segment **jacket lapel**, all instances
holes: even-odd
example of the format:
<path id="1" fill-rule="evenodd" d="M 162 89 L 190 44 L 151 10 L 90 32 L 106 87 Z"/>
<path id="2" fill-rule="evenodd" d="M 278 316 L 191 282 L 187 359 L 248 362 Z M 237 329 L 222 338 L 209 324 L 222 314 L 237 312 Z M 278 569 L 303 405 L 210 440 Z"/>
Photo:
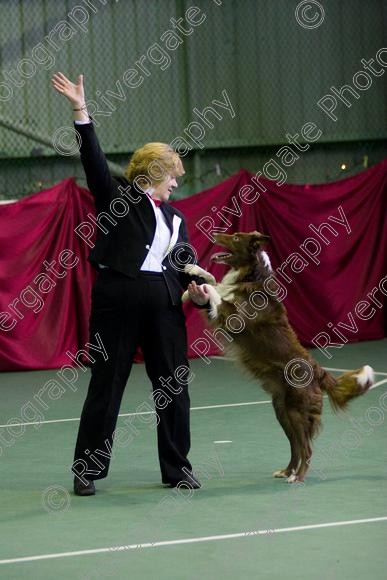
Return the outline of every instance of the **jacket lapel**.
<path id="1" fill-rule="evenodd" d="M 173 232 L 173 221 L 174 213 L 171 212 L 171 208 L 165 202 L 161 204 L 159 209 L 160 209 L 164 216 L 166 220 L 169 229 L 171 233 L 172 236 Z"/>
<path id="2" fill-rule="evenodd" d="M 166 250 L 163 258 L 165 258 L 175 245 L 177 241 L 179 233 L 180 223 L 181 225 L 182 220 L 179 216 L 174 213 L 171 207 L 166 204 L 162 204 L 160 207 L 161 210 L 166 219 L 169 228 L 171 232 L 171 237 L 170 242 Z"/>

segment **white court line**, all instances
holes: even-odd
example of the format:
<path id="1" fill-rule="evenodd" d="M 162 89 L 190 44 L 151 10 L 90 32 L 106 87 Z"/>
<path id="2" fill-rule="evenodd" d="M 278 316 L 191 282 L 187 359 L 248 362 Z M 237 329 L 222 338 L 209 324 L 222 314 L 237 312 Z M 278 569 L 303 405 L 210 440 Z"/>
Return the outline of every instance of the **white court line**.
<path id="1" fill-rule="evenodd" d="M 225 404 L 208 406 L 196 407 L 192 407 L 191 410 L 201 410 L 219 408 L 232 407 L 241 406 L 252 405 L 269 404 L 273 401 L 269 400 L 263 400 L 265 401 L 260 401 L 246 402 L 230 404 Z"/>
<path id="2" fill-rule="evenodd" d="M 325 367 L 321 365 L 325 370 L 331 371 L 344 372 L 348 372 L 355 369 L 332 368 L 330 367 Z M 208 358 L 210 358 L 216 360 L 223 360 L 231 362 L 235 360 L 231 357 L 219 356 L 212 356 Z M 375 371 L 373 373 L 378 374 L 382 375 L 387 376 L 387 372 Z"/>
<path id="3" fill-rule="evenodd" d="M 328 371 L 345 372 L 349 372 L 355 369 L 351 369 L 335 368 L 327 367 L 321 367 Z M 221 356 L 218 356 L 214 357 L 209 357 L 218 360 L 223 360 L 232 362 L 234 359 L 226 357 Z M 374 370 L 374 374 L 377 375 L 386 376 L 387 378 L 387 372 L 375 371 Z"/>
<path id="4" fill-rule="evenodd" d="M 371 390 L 380 386 L 383 384 L 387 383 L 387 379 L 383 379 L 385 380 L 382 380 L 376 383 L 369 388 L 369 390 Z"/>
<path id="5" fill-rule="evenodd" d="M 344 372 L 348 372 L 355 369 L 345 369 L 335 368 L 323 367 L 325 370 L 330 371 Z M 377 375 L 386 376 L 387 378 L 387 374 L 386 372 L 374 371 L 374 374 Z"/>
<path id="6" fill-rule="evenodd" d="M 260 401 L 245 402 L 229 404 L 211 405 L 207 406 L 191 407 L 190 411 L 211 409 L 222 408 L 243 406 L 256 405 L 266 404 L 270 404 L 273 402 L 270 400 L 266 400 Z M 79 421 L 81 419 L 79 418 L 71 418 L 54 420 L 50 420 L 38 422 L 24 422 L 26 423 L 18 422 L 13 425 L 22 426 L 28 426 L 48 424 Z M 151 411 L 147 412 L 119 414 L 118 417 L 126 417 L 131 416 L 142 415 L 155 414 L 155 411 Z M 387 383 L 387 378 L 374 384 L 369 390 L 375 389 L 383 384 Z M 9 428 L 13 426 L 8 424 L 2 424 L 0 428 Z M 374 373 L 384 375 L 387 373 Z M 324 399 L 328 396 L 324 395 Z"/>
<path id="7" fill-rule="evenodd" d="M 251 531 L 238 533 L 198 537 L 167 541 L 163 541 L 152 543 L 136 544 L 106 548 L 93 549 L 59 553 L 45 554 L 34 556 L 14 558 L 0 560 L 0 564 L 10 564 L 75 556 L 80 556 L 101 553 L 125 551 L 132 549 L 138 549 L 162 547 L 166 546 L 187 544 L 243 538 L 269 534 L 270 533 L 284 533 L 327 528 L 378 522 L 387 521 L 387 516 L 381 517 L 324 523 L 273 529 Z"/>
<path id="8" fill-rule="evenodd" d="M 191 407 L 190 411 L 211 409 L 218 408 L 233 407 L 251 405 L 270 404 L 272 400 L 265 400 L 263 401 L 243 402 L 239 403 L 215 405 L 195 407 Z M 23 426 L 40 425 L 52 423 L 56 423 L 78 421 L 80 420 L 79 416 L 78 418 L 71 418 L 54 420 L 50 420 L 38 422 L 26 422 L 24 423 L 18 422 L 14 424 L 16 426 Z M 140 415 L 144 415 L 155 414 L 155 411 L 149 411 L 145 412 L 120 414 L 119 413 L 118 417 L 123 417 Z M 5 424 L 0 426 L 0 428 L 9 428 L 13 426 L 13 425 Z"/>

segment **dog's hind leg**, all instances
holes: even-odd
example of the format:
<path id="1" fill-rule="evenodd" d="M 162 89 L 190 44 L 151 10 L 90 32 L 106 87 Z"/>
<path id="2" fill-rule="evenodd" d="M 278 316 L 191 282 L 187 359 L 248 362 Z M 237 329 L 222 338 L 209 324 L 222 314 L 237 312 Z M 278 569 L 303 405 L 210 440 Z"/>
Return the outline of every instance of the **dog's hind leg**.
<path id="1" fill-rule="evenodd" d="M 292 457 L 288 467 L 290 471 L 287 481 L 291 483 L 298 481 L 303 481 L 305 472 L 308 466 L 307 461 L 311 453 L 311 448 L 309 444 L 309 439 L 305 431 L 305 419 L 304 414 L 297 409 L 291 408 L 286 410 L 286 419 L 290 425 L 289 429 L 290 437 L 288 437 L 291 441 Z"/>
<path id="2" fill-rule="evenodd" d="M 302 446 L 302 458 L 300 466 L 294 475 L 294 479 L 289 478 L 289 482 L 296 481 L 304 481 L 305 476 L 309 466 L 312 456 L 312 441 L 319 431 L 321 423 L 322 401 L 322 397 L 320 393 L 314 396 L 312 405 L 314 406 L 310 408 L 302 415 L 302 423 L 304 426 L 304 442 Z"/>
<path id="3" fill-rule="evenodd" d="M 321 423 L 321 416 L 323 400 L 320 389 L 314 389 L 304 393 L 303 402 L 304 410 L 297 413 L 298 417 L 293 420 L 297 423 L 300 445 L 301 461 L 297 470 L 288 479 L 289 483 L 296 481 L 304 481 L 306 473 L 308 470 L 310 461 L 312 457 L 312 441 L 319 431 Z"/>
<path id="4" fill-rule="evenodd" d="M 306 433 L 302 436 L 302 441 L 300 441 L 300 452 L 301 460 L 297 469 L 289 476 L 287 480 L 289 483 L 293 483 L 297 481 L 302 482 L 304 481 L 305 475 L 309 465 L 309 462 L 312 456 L 312 450 L 311 445 Z"/>
<path id="5" fill-rule="evenodd" d="M 291 458 L 289 463 L 287 467 L 283 469 L 277 470 L 273 472 L 273 477 L 276 478 L 288 478 L 294 474 L 296 472 L 299 461 L 298 462 L 297 454 L 294 448 L 293 447 L 292 443 L 290 443 L 291 447 Z"/>
<path id="6" fill-rule="evenodd" d="M 312 440 L 319 430 L 320 424 L 320 412 L 312 413 L 310 409 L 306 411 L 297 413 L 298 417 L 295 421 L 297 421 L 297 434 L 299 441 L 300 456 L 301 460 L 296 471 L 288 478 L 288 482 L 291 483 L 298 481 L 303 482 L 312 456 Z M 320 410 L 322 405 L 322 400 L 321 398 Z"/>
<path id="7" fill-rule="evenodd" d="M 273 477 L 278 478 L 287 478 L 296 472 L 300 459 L 299 454 L 297 451 L 296 439 L 289 419 L 285 409 L 283 400 L 279 399 L 273 399 L 273 406 L 277 419 L 284 431 L 290 445 L 291 455 L 290 462 L 286 468 L 278 470 L 273 473 Z"/>

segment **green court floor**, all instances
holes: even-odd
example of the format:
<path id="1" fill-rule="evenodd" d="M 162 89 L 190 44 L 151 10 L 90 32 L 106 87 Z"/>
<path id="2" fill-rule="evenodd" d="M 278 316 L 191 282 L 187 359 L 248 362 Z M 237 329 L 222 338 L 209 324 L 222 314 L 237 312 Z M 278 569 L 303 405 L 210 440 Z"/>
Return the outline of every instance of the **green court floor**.
<path id="1" fill-rule="evenodd" d="M 21 425 L 21 411 L 50 379 L 59 380 L 55 370 L 2 374 L 1 379 L 0 442 L 0 498 L 1 512 L 0 579 L 172 579 L 216 579 L 285 578 L 333 580 L 383 580 L 387 577 L 387 428 L 385 418 L 387 409 L 387 340 L 343 346 L 330 360 L 313 353 L 334 374 L 369 363 L 376 370 L 376 386 L 364 397 L 352 402 L 347 414 L 334 415 L 325 399 L 322 432 L 315 443 L 312 467 L 304 485 L 294 485 L 272 478 L 271 472 L 288 464 L 288 443 L 275 418 L 268 396 L 228 360 L 212 359 L 210 365 L 199 359 L 192 361 L 191 405 L 192 443 L 190 458 L 204 486 L 195 492 L 172 490 L 161 485 L 156 448 L 153 414 L 132 415 L 144 401 L 152 407 L 150 386 L 143 365 L 135 365 L 125 393 L 118 426 L 132 425 L 133 440 L 124 446 L 115 445 L 109 478 L 97 482 L 97 496 L 82 498 L 73 495 L 70 469 L 79 417 L 90 374 L 81 372 L 74 391 L 68 388 L 55 399 L 47 399 L 39 424 Z M 5 427 L 10 418 L 19 419 L 10 430 Z"/>

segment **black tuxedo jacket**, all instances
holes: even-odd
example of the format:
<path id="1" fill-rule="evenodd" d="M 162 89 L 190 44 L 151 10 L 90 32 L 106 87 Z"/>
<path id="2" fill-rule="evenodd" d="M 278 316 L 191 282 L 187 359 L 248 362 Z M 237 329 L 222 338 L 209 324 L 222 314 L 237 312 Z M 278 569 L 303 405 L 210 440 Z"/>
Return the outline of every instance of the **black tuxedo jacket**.
<path id="1" fill-rule="evenodd" d="M 101 264 L 135 279 L 140 273 L 140 269 L 150 249 L 156 228 L 156 218 L 149 197 L 122 177 L 112 177 L 105 156 L 100 147 L 92 122 L 88 124 L 75 124 L 82 163 L 85 171 L 88 186 L 95 199 L 97 215 L 97 235 L 95 245 L 89 256 L 90 262 L 98 269 Z M 160 207 L 171 233 L 171 241 L 162 263 L 163 273 L 173 305 L 180 304 L 182 293 L 193 278 L 201 284 L 204 280 L 184 274 L 184 264 L 195 264 L 195 255 L 189 243 L 186 226 L 183 214 L 167 203 L 162 203 Z"/>

